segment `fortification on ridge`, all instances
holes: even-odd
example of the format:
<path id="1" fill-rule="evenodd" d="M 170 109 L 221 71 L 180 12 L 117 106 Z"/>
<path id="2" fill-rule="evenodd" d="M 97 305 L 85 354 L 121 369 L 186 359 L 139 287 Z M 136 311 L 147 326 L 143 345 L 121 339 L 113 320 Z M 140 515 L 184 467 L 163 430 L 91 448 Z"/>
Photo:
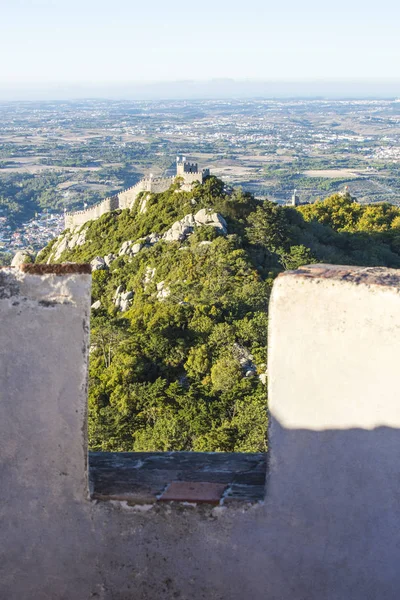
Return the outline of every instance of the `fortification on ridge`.
<path id="1" fill-rule="evenodd" d="M 194 182 L 198 182 L 202 183 L 207 176 L 211 175 L 209 169 L 205 169 L 199 170 L 197 163 L 191 163 L 183 156 L 178 156 L 176 160 L 176 167 L 177 171 L 176 176 L 168 177 L 154 177 L 150 174 L 149 176 L 144 178 L 135 185 L 111 197 L 107 198 L 100 202 L 85 210 L 73 212 L 67 212 L 65 215 L 65 229 L 72 228 L 83 224 L 88 221 L 97 219 L 105 213 L 118 209 L 131 208 L 136 199 L 141 192 L 146 191 L 152 193 L 158 193 L 166 191 L 174 182 L 177 176 L 183 180 L 181 189 L 189 192 Z"/>

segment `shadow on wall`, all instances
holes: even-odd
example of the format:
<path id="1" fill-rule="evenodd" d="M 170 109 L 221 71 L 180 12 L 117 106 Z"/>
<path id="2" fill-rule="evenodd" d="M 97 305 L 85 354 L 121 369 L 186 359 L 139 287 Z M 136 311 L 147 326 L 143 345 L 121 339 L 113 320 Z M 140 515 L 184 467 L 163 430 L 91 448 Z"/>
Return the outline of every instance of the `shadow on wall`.
<path id="1" fill-rule="evenodd" d="M 399 533 L 400 511 L 400 430 L 388 427 L 378 427 L 372 430 L 354 429 L 312 431 L 303 429 L 286 429 L 271 415 L 270 433 L 271 447 L 269 462 L 269 480 L 266 497 L 268 529 L 261 534 L 269 538 L 271 546 L 265 549 L 273 565 L 275 593 L 281 598 L 397 598 L 400 590 L 400 572 L 398 567 L 400 559 Z M 270 537 L 271 530 L 275 532 L 274 539 Z"/>
<path id="2" fill-rule="evenodd" d="M 205 598 L 224 600 L 346 600 L 398 600 L 400 587 L 398 525 L 400 521 L 399 494 L 400 430 L 381 426 L 371 431 L 359 429 L 314 431 L 284 429 L 272 416 L 270 470 L 265 507 L 247 512 L 230 506 L 222 519 L 205 519 L 204 514 L 194 509 L 180 510 L 169 515 L 149 513 L 141 517 L 125 512 L 113 515 L 106 523 L 94 523 L 102 538 L 100 545 L 103 554 L 100 560 L 108 591 L 117 591 L 121 598 L 128 598 L 131 583 L 125 574 L 135 569 L 135 598 L 147 600 L 150 572 L 152 597 L 169 599 L 180 597 L 195 600 Z M 170 593 L 165 590 L 165 580 L 170 582 Z"/>

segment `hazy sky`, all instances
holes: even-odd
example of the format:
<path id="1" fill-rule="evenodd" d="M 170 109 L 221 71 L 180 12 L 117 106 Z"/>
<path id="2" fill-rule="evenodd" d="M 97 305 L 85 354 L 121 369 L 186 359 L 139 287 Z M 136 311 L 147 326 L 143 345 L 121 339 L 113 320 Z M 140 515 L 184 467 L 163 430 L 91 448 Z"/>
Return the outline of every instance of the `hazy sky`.
<path id="1" fill-rule="evenodd" d="M 132 82 L 224 78 L 275 80 L 350 78 L 372 79 L 381 78 L 400 79 L 400 2 L 393 0 L 325 0 L 246 0 L 204 0 L 198 4 L 176 0 L 0 0 L 0 84 L 24 82 Z"/>

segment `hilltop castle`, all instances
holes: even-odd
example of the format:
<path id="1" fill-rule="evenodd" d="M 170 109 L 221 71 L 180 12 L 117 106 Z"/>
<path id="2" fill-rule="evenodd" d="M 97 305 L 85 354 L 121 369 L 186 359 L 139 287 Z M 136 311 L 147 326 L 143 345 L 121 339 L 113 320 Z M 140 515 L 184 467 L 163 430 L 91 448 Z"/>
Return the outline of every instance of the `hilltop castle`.
<path id="1" fill-rule="evenodd" d="M 85 210 L 73 212 L 67 212 L 65 215 L 65 228 L 72 228 L 83 224 L 88 221 L 97 219 L 105 213 L 118 209 L 131 208 L 137 197 L 141 192 L 146 191 L 152 193 L 158 193 L 166 191 L 174 182 L 178 176 L 183 182 L 180 188 L 185 191 L 190 191 L 195 182 L 202 183 L 207 176 L 211 175 L 209 169 L 205 169 L 199 170 L 197 163 L 189 163 L 184 156 L 178 156 L 176 160 L 176 176 L 168 177 L 153 177 L 152 174 L 142 179 L 135 185 L 111 197 L 106 198 L 102 201 Z"/>

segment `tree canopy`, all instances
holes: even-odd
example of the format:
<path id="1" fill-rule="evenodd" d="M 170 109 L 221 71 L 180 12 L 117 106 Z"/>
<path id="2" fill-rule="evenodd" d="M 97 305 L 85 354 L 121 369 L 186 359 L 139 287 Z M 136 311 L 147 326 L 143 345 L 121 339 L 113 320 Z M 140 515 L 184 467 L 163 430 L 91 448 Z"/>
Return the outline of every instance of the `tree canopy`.
<path id="1" fill-rule="evenodd" d="M 219 213 L 227 220 L 227 236 L 212 227 L 199 227 L 184 241 L 167 242 L 162 240 L 153 245 L 145 245 L 135 256 L 119 255 L 107 269 L 93 272 L 92 300 L 101 304 L 92 314 L 89 402 L 89 436 L 91 449 L 119 451 L 157 451 L 180 450 L 213 451 L 265 451 L 267 447 L 267 399 L 266 386 L 268 303 L 274 277 L 282 271 L 314 262 L 400 267 L 400 209 L 387 204 L 360 205 L 347 195 L 336 195 L 315 204 L 297 207 L 282 207 L 266 200 L 262 202 L 241 190 L 227 191 L 222 181 L 211 177 L 191 192 L 182 192 L 177 184 L 164 193 L 148 195 L 145 213 L 139 211 L 139 200 L 133 209 L 113 212 L 83 226 L 86 231 L 86 243 L 64 251 L 59 260 L 83 262 L 118 251 L 124 241 L 137 240 L 152 233 L 163 233 L 177 220 L 204 207 Z M 115 303 L 116 288 L 134 292 L 128 308 L 121 313 Z M 39 261 L 46 261 L 50 253 L 50 247 L 39 255 Z M 168 291 L 160 297 L 160 289 Z"/>

